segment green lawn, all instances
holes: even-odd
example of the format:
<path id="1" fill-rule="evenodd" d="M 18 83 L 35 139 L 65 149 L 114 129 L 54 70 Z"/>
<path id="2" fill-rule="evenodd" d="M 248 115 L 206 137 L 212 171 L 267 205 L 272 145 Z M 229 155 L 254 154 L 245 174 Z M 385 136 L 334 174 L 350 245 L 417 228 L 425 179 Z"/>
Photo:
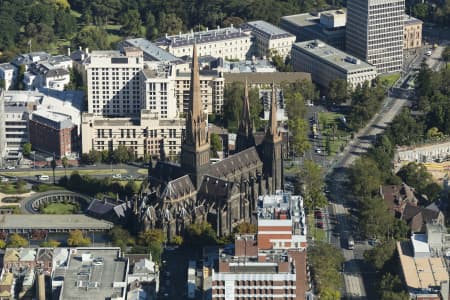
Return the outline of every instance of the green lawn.
<path id="1" fill-rule="evenodd" d="M 29 191 L 30 190 L 25 187 L 23 187 L 19 189 L 17 189 L 16 185 L 13 183 L 11 183 L 7 182 L 9 183 L 4 183 L 0 184 L 0 192 L 6 194 L 23 194 L 29 192 Z"/>
<path id="2" fill-rule="evenodd" d="M 65 190 L 65 188 L 57 185 L 49 184 L 36 184 L 38 185 L 33 185 L 33 190 L 37 192 L 45 192 L 53 190 Z"/>
<path id="3" fill-rule="evenodd" d="M 308 229 L 307 227 L 308 237 L 313 238 L 314 241 L 326 241 L 326 235 L 324 230 L 316 227 L 315 224 L 315 220 L 314 215 L 315 214 L 311 213 L 307 216 L 307 221 Z"/>
<path id="4" fill-rule="evenodd" d="M 400 78 L 400 73 L 391 73 L 393 74 L 380 75 L 379 77 L 386 86 L 391 87 L 393 86 L 396 81 Z"/>
<path id="5" fill-rule="evenodd" d="M 41 213 L 46 214 L 71 214 L 78 213 L 79 209 L 80 208 L 76 205 L 71 203 L 52 203 L 40 209 Z"/>
<path id="6" fill-rule="evenodd" d="M 332 112 L 320 112 L 319 115 L 319 124 L 321 132 L 323 136 L 323 147 L 326 148 L 326 141 L 329 136 L 330 138 L 330 144 L 331 156 L 332 156 L 340 152 L 341 145 L 345 145 L 349 137 L 349 132 L 345 131 L 340 120 L 340 118 L 345 115 Z"/>

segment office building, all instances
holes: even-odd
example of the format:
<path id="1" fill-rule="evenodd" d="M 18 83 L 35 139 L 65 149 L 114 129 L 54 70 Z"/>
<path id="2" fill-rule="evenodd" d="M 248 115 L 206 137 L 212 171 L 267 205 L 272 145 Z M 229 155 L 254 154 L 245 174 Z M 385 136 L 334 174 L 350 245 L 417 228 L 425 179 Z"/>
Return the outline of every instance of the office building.
<path id="1" fill-rule="evenodd" d="M 241 27 L 245 32 L 249 32 L 252 36 L 252 55 L 259 57 L 269 57 L 273 55 L 279 55 L 284 59 L 291 54 L 290 53 L 292 45 L 295 41 L 295 36 L 288 32 L 280 28 L 265 21 L 258 20 L 242 24 Z"/>
<path id="2" fill-rule="evenodd" d="M 218 264 L 212 273 L 212 299 L 221 299 L 229 297 L 233 299 L 257 299 L 261 297 L 277 299 L 305 299 L 308 288 L 308 277 L 306 269 L 306 251 L 307 247 L 305 217 L 302 198 L 278 190 L 274 195 L 259 196 L 257 209 L 258 221 L 256 235 L 242 235 L 236 237 L 234 255 L 222 251 Z"/>
<path id="3" fill-rule="evenodd" d="M 317 39 L 321 40 L 330 45 L 336 48 L 343 50 L 345 49 L 345 32 L 346 20 L 347 18 L 345 9 L 340 9 L 338 10 L 332 10 L 315 13 L 307 13 L 285 16 L 280 19 L 280 27 L 285 30 L 295 35 L 297 42 L 307 41 Z"/>
<path id="4" fill-rule="evenodd" d="M 430 228 L 426 234 L 413 234 L 409 241 L 397 242 L 397 249 L 401 270 L 401 277 L 411 299 L 430 299 L 435 300 L 448 299 L 449 295 L 449 275 L 445 258 L 441 248 L 436 249 L 435 237 L 438 238 L 438 245 L 443 246 L 444 237 L 448 241 L 448 235 L 445 228 L 436 231 Z M 448 242 L 445 242 L 446 248 L 448 252 Z M 430 224 L 431 227 L 437 227 L 431 224 Z"/>
<path id="5" fill-rule="evenodd" d="M 322 42 L 318 40 L 295 43 L 292 49 L 292 64 L 295 71 L 298 71 L 311 73 L 312 80 L 323 87 L 328 87 L 330 82 L 338 78 L 346 80 L 350 87 L 355 88 L 358 84 L 362 84 L 366 81 L 372 81 L 377 75 L 377 71 L 375 67 L 361 60 L 351 56 L 344 52 Z"/>
<path id="6" fill-rule="evenodd" d="M 404 17 L 404 49 L 411 49 L 418 48 L 422 47 L 422 28 L 423 22 L 420 20 L 413 17 L 409 15 L 405 14 Z"/>
<path id="7" fill-rule="evenodd" d="M 200 82 L 200 96 L 202 103 L 202 109 L 206 111 L 210 114 L 214 113 L 220 115 L 223 113 L 224 96 L 224 87 L 225 81 L 222 73 L 215 70 L 199 70 Z M 188 113 L 190 98 L 190 94 L 191 74 L 188 72 L 177 72 L 175 80 L 175 94 L 177 110 L 185 115 Z"/>
<path id="8" fill-rule="evenodd" d="M 370 0 L 366 1 L 350 0 L 347 3 L 346 47 L 347 52 L 375 66 L 379 74 L 385 73 L 398 72 L 402 69 L 403 59 L 404 11 L 405 13 L 405 4 L 404 0 Z"/>
<path id="9" fill-rule="evenodd" d="M 6 89 L 7 90 L 12 89 L 15 83 L 15 81 L 17 77 L 18 68 L 12 64 L 10 63 L 2 63 L 4 64 L 0 64 L 0 88 Z"/>
<path id="10" fill-rule="evenodd" d="M 33 147 L 35 149 L 48 154 L 52 154 L 59 158 L 76 155 L 78 151 L 78 130 L 77 125 L 74 124 L 68 115 L 55 112 L 50 112 L 46 110 L 38 110 L 30 113 L 29 126 L 29 140 Z"/>
<path id="11" fill-rule="evenodd" d="M 88 113 L 108 117 L 127 117 L 138 116 L 141 108 L 141 72 L 144 66 L 143 52 L 136 48 L 125 48 L 125 52 L 113 51 L 93 51 L 84 66 L 86 72 L 87 84 Z"/>
<path id="12" fill-rule="evenodd" d="M 144 61 L 151 62 L 162 62 L 179 63 L 183 63 L 183 60 L 166 51 L 159 47 L 154 43 L 150 41 L 143 38 L 135 38 L 133 39 L 128 39 L 123 41 L 119 43 L 119 50 L 123 52 L 126 47 L 133 47 L 141 49 L 143 51 Z"/>
<path id="13" fill-rule="evenodd" d="M 166 36 L 155 41 L 157 46 L 178 57 L 190 56 L 193 50 L 194 41 L 197 45 L 199 56 L 211 56 L 226 59 L 230 59 L 245 60 L 249 54 L 251 45 L 250 35 L 242 30 L 231 26 L 231 27 L 208 30 L 198 32 L 182 33 L 181 32 L 177 35 Z"/>
<path id="14" fill-rule="evenodd" d="M 36 148 L 45 152 L 71 156 L 77 156 L 78 147 L 77 142 L 80 133 L 81 115 L 81 111 L 83 103 L 84 93 L 80 91 L 58 91 L 46 89 L 36 91 L 20 91 L 10 90 L 4 92 L 2 109 L 4 110 L 2 125 L 4 128 L 4 134 L 6 146 L 5 158 L 12 160 L 20 159 L 23 143 L 31 142 L 32 137 L 36 144 L 32 143 Z M 56 121 L 56 128 L 46 127 L 51 131 L 58 127 L 59 122 L 67 123 L 71 123 L 71 140 L 67 132 L 62 135 L 65 137 L 57 140 L 42 140 L 36 136 L 31 135 L 38 134 L 41 138 L 53 136 L 50 132 L 43 131 L 44 127 L 40 127 L 35 121 L 33 124 L 33 130 L 29 127 L 31 116 L 34 111 L 38 112 L 35 117 L 40 114 L 54 120 L 49 123 Z M 60 145 L 61 149 L 66 149 L 58 152 L 56 146 L 49 146 L 54 142 Z"/>

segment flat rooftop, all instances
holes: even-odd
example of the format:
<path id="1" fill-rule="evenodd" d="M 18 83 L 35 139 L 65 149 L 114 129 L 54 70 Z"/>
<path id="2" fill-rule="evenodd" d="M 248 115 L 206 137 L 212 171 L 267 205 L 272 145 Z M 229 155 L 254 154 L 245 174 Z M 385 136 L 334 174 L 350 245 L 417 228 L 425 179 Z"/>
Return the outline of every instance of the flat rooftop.
<path id="1" fill-rule="evenodd" d="M 411 242 L 397 242 L 397 248 L 404 277 L 407 285 L 409 289 L 427 289 L 433 287 L 439 287 L 442 281 L 449 281 L 449 275 L 446 268 L 444 260 L 442 257 L 436 257 L 416 258 L 412 256 Z"/>
<path id="2" fill-rule="evenodd" d="M 180 47 L 184 46 L 193 45 L 194 41 L 198 44 L 206 43 L 210 43 L 218 41 L 234 39 L 245 38 L 249 38 L 248 34 L 243 32 L 241 29 L 238 29 L 231 26 L 226 28 L 219 28 L 211 30 L 207 30 L 198 32 L 193 32 L 169 36 L 164 37 L 156 40 L 155 43 L 158 46 L 163 46 Z"/>
<path id="3" fill-rule="evenodd" d="M 177 62 L 181 62 L 181 59 L 162 49 L 155 44 L 143 38 L 137 38 L 133 39 L 128 39 L 123 42 L 124 45 L 136 47 L 142 50 L 144 54 L 144 58 L 147 60 L 148 59 L 151 61 L 162 61 Z"/>
<path id="4" fill-rule="evenodd" d="M 289 37 L 293 37 L 293 35 L 286 31 L 272 24 L 265 21 L 260 20 L 256 21 L 251 21 L 240 26 L 245 30 L 249 29 L 250 30 L 255 31 L 264 36 L 267 38 L 274 39 Z"/>
<path id="5" fill-rule="evenodd" d="M 91 299 L 111 299 L 117 296 L 122 296 L 126 287 L 126 279 L 128 266 L 127 259 L 123 259 L 119 258 L 120 250 L 116 248 L 105 249 L 85 248 L 78 248 L 75 254 L 71 254 L 68 267 L 64 276 L 61 299 L 68 300 Z M 96 264 L 88 260 L 82 261 L 82 255 L 90 255 L 92 259 L 99 258 L 103 260 L 103 264 Z"/>
<path id="6" fill-rule="evenodd" d="M 350 72 L 358 70 L 367 69 L 372 69 L 376 70 L 376 67 L 369 64 L 346 53 L 323 42 L 319 40 L 311 40 L 293 44 L 293 52 L 295 48 L 298 51 L 309 54 L 309 55 L 321 60 L 328 64 L 340 69 L 345 72 Z"/>
<path id="7" fill-rule="evenodd" d="M 248 73 L 223 73 L 225 84 L 229 84 L 235 81 L 245 83 L 246 79 L 249 84 L 270 84 L 274 83 L 278 85 L 283 82 L 293 83 L 297 81 L 306 80 L 311 81 L 311 74 L 304 72 L 276 72 L 278 73 L 270 72 L 252 72 Z"/>
<path id="8" fill-rule="evenodd" d="M 423 21 L 420 20 L 407 14 L 405 14 L 404 17 L 404 25 L 408 25 L 423 24 Z"/>
<path id="9" fill-rule="evenodd" d="M 0 230 L 30 230 L 35 229 L 58 230 L 90 229 L 95 230 L 108 230 L 113 227 L 113 223 L 102 220 L 100 220 L 80 214 L 72 215 L 52 215 L 30 214 L 25 217 L 22 215 L 0 215 Z"/>

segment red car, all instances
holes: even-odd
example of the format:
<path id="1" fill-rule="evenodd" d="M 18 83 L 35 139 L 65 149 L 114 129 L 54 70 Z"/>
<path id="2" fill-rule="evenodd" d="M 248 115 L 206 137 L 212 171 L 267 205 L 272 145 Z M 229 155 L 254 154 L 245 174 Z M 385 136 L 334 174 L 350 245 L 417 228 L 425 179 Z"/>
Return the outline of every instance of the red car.
<path id="1" fill-rule="evenodd" d="M 314 212 L 316 218 L 322 219 L 323 218 L 323 214 L 322 211 L 318 210 L 316 210 L 315 213 Z"/>
<path id="2" fill-rule="evenodd" d="M 316 224 L 316 227 L 322 229 L 324 228 L 324 225 L 322 221 L 318 221 Z"/>

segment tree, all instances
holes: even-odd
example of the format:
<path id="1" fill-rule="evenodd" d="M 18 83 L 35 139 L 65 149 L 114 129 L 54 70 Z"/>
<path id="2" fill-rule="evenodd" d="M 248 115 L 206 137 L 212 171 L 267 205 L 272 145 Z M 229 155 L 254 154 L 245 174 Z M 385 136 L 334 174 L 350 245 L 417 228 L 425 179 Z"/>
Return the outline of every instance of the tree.
<path id="1" fill-rule="evenodd" d="M 9 236 L 7 246 L 11 248 L 19 248 L 28 246 L 28 240 L 20 235 L 15 233 L 14 233 Z"/>
<path id="2" fill-rule="evenodd" d="M 328 98 L 331 102 L 332 103 L 341 104 L 345 102 L 348 98 L 348 93 L 349 95 L 347 81 L 344 79 L 339 78 L 334 80 L 330 81 L 328 89 Z"/>
<path id="3" fill-rule="evenodd" d="M 214 245 L 217 243 L 216 232 L 208 222 L 202 222 L 198 223 L 194 223 L 189 225 L 186 230 L 186 235 L 185 242 L 197 246 Z"/>
<path id="4" fill-rule="evenodd" d="M 391 241 L 383 242 L 378 244 L 373 248 L 364 252 L 364 256 L 365 260 L 371 264 L 379 271 L 385 268 L 390 261 L 394 258 L 396 247 L 396 241 L 392 240 Z"/>
<path id="5" fill-rule="evenodd" d="M 179 235 L 175 235 L 171 240 L 170 242 L 173 244 L 178 245 L 176 246 L 181 246 L 183 243 L 183 237 Z"/>
<path id="6" fill-rule="evenodd" d="M 130 180 L 125 186 L 125 192 L 127 196 L 131 197 L 138 193 L 140 188 L 137 182 L 133 180 Z"/>
<path id="7" fill-rule="evenodd" d="M 114 226 L 109 232 L 108 234 L 110 238 L 113 245 L 114 246 L 120 247 L 122 251 L 126 251 L 127 244 L 128 245 L 134 245 L 134 241 L 132 237 L 128 231 L 119 226 Z"/>
<path id="8" fill-rule="evenodd" d="M 2 249 L 6 248 L 6 244 L 7 245 L 5 241 L 4 240 L 0 240 L 0 249 Z"/>
<path id="9" fill-rule="evenodd" d="M 72 47 L 76 47 L 80 46 L 84 48 L 89 48 L 93 50 L 106 50 L 110 48 L 109 41 L 108 43 L 107 37 L 108 35 L 106 31 L 100 27 L 85 27 L 77 33 L 75 37 L 72 41 Z"/>
<path id="10" fill-rule="evenodd" d="M 74 230 L 69 232 L 69 236 L 67 240 L 67 245 L 70 246 L 88 246 L 92 243 L 91 242 L 90 238 L 84 237 L 82 231 L 78 230 Z"/>
<path id="11" fill-rule="evenodd" d="M 113 152 L 111 157 L 113 162 L 115 163 L 119 163 L 128 162 L 131 160 L 129 151 L 127 147 L 123 145 L 119 145 Z"/>
<path id="12" fill-rule="evenodd" d="M 298 179 L 297 181 L 302 187 L 297 186 L 297 192 L 299 189 L 304 199 L 305 206 L 310 210 L 312 210 L 318 207 L 323 207 L 328 204 L 327 198 L 325 196 L 323 191 L 324 185 L 322 174 L 322 170 L 320 166 L 311 160 L 305 160 L 303 167 L 301 171 L 298 175 Z"/>
<path id="13" fill-rule="evenodd" d="M 161 33 L 166 33 L 170 35 L 174 34 L 178 34 L 179 32 L 183 31 L 183 22 L 176 14 L 172 13 L 167 14 L 163 12 L 162 11 L 159 15 L 159 24 L 158 28 Z"/>
<path id="14" fill-rule="evenodd" d="M 31 143 L 27 142 L 29 143 L 25 143 L 22 148 L 23 154 L 24 156 L 29 157 L 31 153 L 32 149 L 32 147 Z"/>
<path id="15" fill-rule="evenodd" d="M 234 233 L 241 234 L 252 234 L 257 233 L 257 226 L 254 224 L 253 224 L 246 222 L 242 222 L 234 228 Z"/>
<path id="16" fill-rule="evenodd" d="M 211 150 L 213 154 L 213 157 L 218 157 L 218 152 L 223 150 L 222 140 L 219 135 L 215 133 L 211 133 L 210 138 Z"/>
<path id="17" fill-rule="evenodd" d="M 297 118 L 293 118 L 288 121 L 289 130 L 291 134 L 291 145 L 292 149 L 296 155 L 302 155 L 311 148 L 307 134 L 308 130 L 308 124 L 305 119 Z"/>
<path id="18" fill-rule="evenodd" d="M 307 111 L 305 103 L 305 99 L 301 93 L 297 91 L 297 92 L 290 93 L 290 92 L 284 94 L 285 96 L 286 108 L 287 114 L 289 119 L 305 119 L 306 117 Z"/>
<path id="19" fill-rule="evenodd" d="M 47 240 L 49 241 L 42 242 L 40 245 L 40 247 L 44 247 L 53 248 L 59 247 L 61 243 L 55 240 Z"/>
<path id="20" fill-rule="evenodd" d="M 375 161 L 368 157 L 362 157 L 355 160 L 353 164 L 350 167 L 349 173 L 349 177 L 350 185 L 352 189 L 354 195 L 362 197 L 367 197 L 373 195 L 377 193 L 382 182 L 381 179 L 381 173 Z"/>
<path id="21" fill-rule="evenodd" d="M 126 36 L 139 36 L 141 33 L 141 25 L 142 27 L 141 17 L 138 11 L 134 9 L 130 10 L 129 10 L 122 16 L 121 21 L 122 25 L 121 30 L 122 34 Z"/>
<path id="22" fill-rule="evenodd" d="M 407 165 L 402 167 L 397 174 L 405 183 L 413 187 L 420 193 L 425 193 L 427 186 L 434 183 L 433 180 L 432 175 L 427 171 L 426 167 L 422 164 L 418 164 L 414 162 L 412 162 Z M 430 195 L 435 196 L 435 187 L 431 187 L 428 192 L 432 192 Z M 440 193 L 440 188 L 439 191 Z"/>
<path id="23" fill-rule="evenodd" d="M 68 158 L 65 156 L 64 156 L 61 161 L 64 168 L 65 174 L 65 176 L 67 176 L 66 169 L 67 171 L 68 163 Z"/>
<path id="24" fill-rule="evenodd" d="M 442 53 L 442 58 L 445 63 L 446 68 L 448 68 L 448 64 L 450 60 L 450 46 L 446 46 L 446 47 Z"/>
<path id="25" fill-rule="evenodd" d="M 390 273 L 385 273 L 382 277 L 379 286 L 379 292 L 381 300 L 406 300 L 410 299 L 409 295 L 404 291 L 404 287 L 398 275 L 393 275 Z"/>
<path id="26" fill-rule="evenodd" d="M 312 273 L 321 299 L 339 299 L 339 290 L 341 286 L 341 277 L 339 272 L 344 261 L 344 258 L 341 252 L 333 246 L 329 244 L 321 242 L 316 242 L 314 247 L 308 248 L 308 255 L 313 271 Z"/>
<path id="27" fill-rule="evenodd" d="M 53 160 L 51 162 L 51 166 L 53 173 L 53 183 L 56 184 L 55 170 L 57 165 L 56 161 L 53 157 Z"/>

